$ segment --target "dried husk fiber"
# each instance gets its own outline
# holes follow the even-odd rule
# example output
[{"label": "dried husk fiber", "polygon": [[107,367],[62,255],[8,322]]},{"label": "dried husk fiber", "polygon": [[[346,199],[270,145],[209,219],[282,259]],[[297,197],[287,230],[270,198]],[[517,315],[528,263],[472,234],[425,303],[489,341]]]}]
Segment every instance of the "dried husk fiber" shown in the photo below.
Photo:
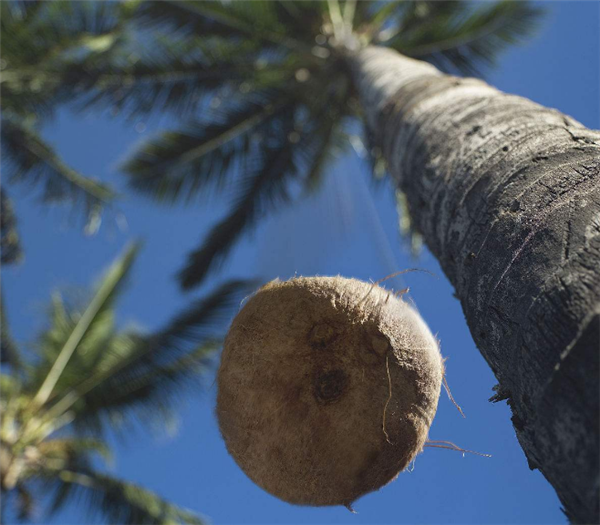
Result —
[{"label": "dried husk fiber", "polygon": [[361,496],[379,488],[395,478],[422,449],[437,408],[443,373],[443,366],[437,342],[420,316],[409,304],[377,285],[340,277],[298,277],[285,282],[275,281],[267,284],[248,300],[234,320],[226,338],[218,375],[217,415],[221,431],[230,454],[249,477],[266,491],[287,502],[306,505],[348,505]]}]

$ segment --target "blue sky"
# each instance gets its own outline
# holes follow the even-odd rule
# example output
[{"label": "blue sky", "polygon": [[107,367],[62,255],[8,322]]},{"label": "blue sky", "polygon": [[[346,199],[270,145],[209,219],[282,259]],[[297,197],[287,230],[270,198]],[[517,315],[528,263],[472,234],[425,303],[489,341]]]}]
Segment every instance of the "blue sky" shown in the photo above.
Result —
[{"label": "blue sky", "polygon": [[[510,411],[504,403],[488,403],[496,380],[472,342],[459,304],[435,260],[427,251],[415,262],[400,242],[392,192],[385,183],[376,188],[368,182],[365,163],[353,152],[340,158],[319,194],[268,219],[236,248],[224,270],[202,290],[181,294],[173,278],[186,256],[224,211],[227,199],[210,199],[188,207],[163,207],[127,192],[116,166],[134,147],[170,121],[124,122],[105,114],[75,115],[63,110],[45,130],[45,136],[72,166],[124,190],[118,213],[107,215],[97,236],[87,237],[63,209],[43,210],[34,197],[16,188],[12,189],[26,260],[19,266],[3,270],[4,296],[15,339],[25,343],[43,325],[45,305],[52,291],[91,284],[131,238],[146,241],[134,269],[133,278],[119,305],[119,321],[155,329],[191,300],[226,277],[286,278],[296,274],[335,274],[377,280],[393,272],[414,266],[432,271],[438,278],[417,272],[389,282],[389,286],[409,285],[415,304],[441,342],[453,394],[468,416],[464,420],[442,392],[438,413],[431,430],[431,438],[449,440],[470,449],[493,454],[491,459],[430,448],[417,458],[414,471],[402,473],[394,483],[356,502],[357,516],[343,508],[310,508],[290,506],[268,495],[250,481],[227,454],[213,415],[215,389],[209,376],[204,391],[192,392],[181,407],[179,433],[173,438],[160,428],[153,436],[142,431],[116,446],[115,474],[153,490],[172,501],[207,516],[214,523],[566,523],[554,491],[538,471],[530,471],[510,423]],[[600,2],[544,2],[549,12],[538,35],[527,44],[509,51],[487,78],[490,84],[569,114],[589,127],[600,129]],[[83,523],[81,513],[69,510],[54,519],[53,523]]]}]

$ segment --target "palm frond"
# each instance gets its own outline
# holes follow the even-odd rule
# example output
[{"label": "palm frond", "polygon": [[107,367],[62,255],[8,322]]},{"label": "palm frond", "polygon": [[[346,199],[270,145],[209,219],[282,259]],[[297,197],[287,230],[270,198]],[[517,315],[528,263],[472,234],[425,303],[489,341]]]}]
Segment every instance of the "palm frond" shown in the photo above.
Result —
[{"label": "palm frond", "polygon": [[[61,392],[80,382],[82,377],[86,377],[94,370],[95,364],[104,355],[111,352],[113,347],[120,348],[128,338],[116,332],[115,324],[114,297],[98,313],[93,320],[84,336],[79,342],[76,350],[63,371],[57,384],[56,391]],[[49,326],[39,335],[35,346],[39,358],[38,365],[30,371],[31,385],[39,385],[45,376],[46,371],[52,366],[61,353],[76,327],[82,316],[82,312],[86,308],[79,303],[72,304],[64,299],[59,293],[55,292],[52,297],[49,313]]]},{"label": "palm frond", "polygon": [[105,442],[95,439],[86,439],[69,437],[67,438],[56,438],[43,441],[37,447],[39,454],[43,456],[44,462],[49,463],[58,464],[62,467],[67,467],[72,466],[77,463],[79,465],[90,465],[90,461],[91,455],[96,455],[101,457],[104,461],[108,461],[112,460],[112,454],[109,447]]},{"label": "palm frond", "polygon": [[10,67],[26,64],[39,63],[55,56],[61,51],[80,44],[84,35],[95,36],[107,34],[115,30],[123,20],[123,16],[131,11],[131,3],[107,2],[18,2],[11,1],[2,3],[1,11],[2,17],[1,23],[2,33],[0,38]]},{"label": "palm frond", "polygon": [[223,261],[243,231],[250,227],[270,209],[272,210],[276,205],[289,199],[288,185],[298,174],[298,168],[295,156],[300,137],[294,126],[294,112],[288,109],[278,120],[277,125],[271,125],[261,145],[253,145],[252,149],[245,159],[245,164],[241,168],[246,175],[238,183],[238,195],[231,210],[209,233],[201,247],[189,255],[187,264],[179,273],[180,285],[187,290],[201,282],[208,272],[218,267]]},{"label": "palm frond", "polygon": [[[76,96],[78,108],[82,110],[94,107],[110,106],[113,112],[131,117],[164,111],[171,111],[179,115],[189,115],[194,113],[206,103],[205,97],[213,95],[217,88],[222,92],[229,89],[235,92],[241,85],[263,86],[279,82],[282,76],[275,71],[262,69],[258,60],[263,51],[252,41],[233,44],[224,40],[195,37],[184,39],[153,35],[136,37],[106,55],[88,56],[84,60],[74,61],[67,66],[64,75],[63,97]],[[144,43],[149,38],[152,42],[151,47]]]},{"label": "palm frond", "polygon": [[86,511],[89,518],[102,517],[104,522],[110,524],[136,525],[143,524],[162,525],[179,523],[184,524],[201,525],[205,522],[194,513],[169,503],[154,493],[137,485],[99,473],[89,468],[55,470],[46,468],[39,472],[50,487],[54,487],[55,491],[51,509],[55,512],[71,501],[78,501]]},{"label": "palm frond", "polygon": [[324,16],[328,9],[326,0],[316,0],[309,2],[302,0],[271,1],[274,10],[277,14],[277,18],[279,22],[285,29],[286,34],[295,40],[309,43],[314,42],[315,37],[322,33],[322,28]]},{"label": "palm frond", "polygon": [[429,24],[431,19],[447,18],[451,16],[456,16],[467,8],[467,4],[459,0],[438,1],[434,0],[394,0],[388,1],[382,0],[371,3],[372,7],[367,33],[372,37],[372,44],[389,45],[401,34],[409,34],[418,33]]},{"label": "palm frond", "polygon": [[9,365],[14,372],[22,367],[22,360],[17,346],[12,338],[8,324],[5,309],[3,291],[0,301],[0,360],[3,365]]},{"label": "palm frond", "polygon": [[1,17],[0,44],[2,48],[2,110],[24,118],[31,114],[42,115],[51,113],[58,101],[57,96],[65,80],[62,74],[68,54],[83,54],[96,52],[101,46],[104,50],[116,41],[122,25],[130,8],[129,3],[121,2],[14,2],[10,1],[1,3]]},{"label": "palm frond", "polygon": [[42,197],[45,202],[63,201],[68,200],[75,205],[82,203],[88,214],[109,202],[116,195],[106,186],[82,175],[65,164],[48,144],[44,142],[33,127],[25,124],[25,122],[11,118],[3,118],[1,134],[2,144],[2,158],[5,169],[5,177],[8,182],[43,186]]},{"label": "palm frond", "polygon": [[205,119],[190,123],[181,131],[164,133],[155,140],[145,144],[123,167],[130,179],[129,186],[162,202],[174,203],[183,198],[187,202],[197,196],[198,192],[208,186],[223,188],[231,172],[240,166],[252,148],[255,140],[284,110],[289,97],[281,93],[274,92],[245,97],[237,104],[228,106],[225,110],[213,109]]},{"label": "palm frond", "polygon": [[16,227],[16,218],[13,211],[12,204],[4,188],[0,187],[0,259],[2,264],[10,264],[18,262],[22,259],[22,251],[19,236]]},{"label": "palm frond", "polygon": [[[81,435],[103,435],[108,427],[121,436],[131,435],[135,423],[154,426],[158,423],[161,430],[165,428],[164,422],[175,420],[177,411],[182,405],[185,393],[190,391],[189,387],[201,385],[215,351],[220,347],[216,341],[196,348],[180,356],[158,364],[152,364],[149,359],[144,363],[142,358],[132,366],[125,366],[118,373],[119,378],[126,379],[125,384],[99,374],[90,377],[90,381],[81,385],[81,389],[91,388],[90,392],[79,396],[76,389],[64,402],[74,402],[73,410],[77,415],[72,427]],[[92,381],[100,381],[96,389],[92,385]],[[62,410],[63,403],[56,405]]]},{"label": "palm frond", "polygon": [[[430,4],[444,4],[445,8],[433,13],[423,8],[426,3],[415,2],[410,15],[414,22],[404,21],[403,30],[388,42],[389,46],[409,56],[430,61],[443,70],[451,72],[456,71],[469,75],[481,75],[481,66],[492,66],[500,54],[509,46],[521,42],[535,30],[543,13],[542,9],[527,2],[515,2],[503,0],[474,6],[460,2],[434,2]],[[421,17],[417,16],[421,10]]]},{"label": "palm frond", "polygon": [[276,8],[276,2],[268,0],[258,0],[251,3],[243,2],[202,2],[183,0],[159,4],[152,2],[143,3],[137,13],[142,24],[152,27],[161,27],[173,31],[220,37],[237,40],[250,39],[260,43],[263,48],[271,46],[282,46],[291,50],[309,52],[311,47],[304,42],[289,36],[289,27],[283,24]]},{"label": "palm frond", "polygon": [[39,388],[35,381],[28,387],[38,389],[33,401],[34,405],[40,406],[46,403],[57,385],[64,387],[68,386],[59,383],[73,356],[92,329],[94,325],[111,306],[122,287],[133,263],[139,247],[133,244],[127,248],[123,254],[111,266],[99,286],[96,293],[82,314],[77,320],[69,331],[63,332],[66,337],[47,374],[43,374],[43,379]]},{"label": "palm frond", "polygon": [[243,296],[249,292],[252,283],[247,281],[229,281],[204,298],[197,301],[174,318],[164,329],[147,336],[129,333],[113,339],[88,373],[77,381],[65,395],[55,397],[49,411],[53,417],[68,410],[74,410],[76,415],[75,427],[82,431],[100,432],[106,421],[114,425],[122,420],[128,411],[146,421],[171,411],[187,386],[201,380],[213,351],[218,348],[218,339],[224,328],[224,321],[230,319],[232,308],[238,305]]}]

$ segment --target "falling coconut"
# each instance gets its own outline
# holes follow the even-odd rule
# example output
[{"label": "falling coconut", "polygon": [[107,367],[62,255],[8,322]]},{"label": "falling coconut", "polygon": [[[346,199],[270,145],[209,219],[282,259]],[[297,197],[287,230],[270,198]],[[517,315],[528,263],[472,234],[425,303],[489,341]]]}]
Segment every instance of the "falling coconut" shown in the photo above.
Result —
[{"label": "falling coconut", "polygon": [[443,374],[443,365],[437,342],[420,316],[410,305],[377,285],[340,277],[300,277],[284,282],[274,281],[261,288],[245,305],[234,320],[225,341],[218,377],[217,416],[227,448],[238,464],[251,479],[268,492],[290,503],[306,505],[349,505],[362,495],[378,489],[395,478],[423,448],[437,408]]}]

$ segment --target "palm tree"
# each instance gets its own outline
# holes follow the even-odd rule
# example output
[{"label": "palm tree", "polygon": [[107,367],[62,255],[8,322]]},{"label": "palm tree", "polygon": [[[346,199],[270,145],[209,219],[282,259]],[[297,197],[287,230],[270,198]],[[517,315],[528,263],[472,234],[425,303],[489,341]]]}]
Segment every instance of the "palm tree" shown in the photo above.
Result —
[{"label": "palm tree", "polygon": [[29,519],[43,503],[51,514],[69,503],[82,502],[90,514],[103,517],[107,523],[145,524],[182,523],[201,524],[202,520],[197,515],[163,500],[151,491],[112,476],[97,467],[99,459],[111,457],[106,433],[131,434],[134,420],[144,424],[171,416],[184,389],[200,379],[210,362],[211,354],[219,345],[216,328],[233,306],[239,304],[243,282],[229,281],[198,301],[158,332],[145,334],[133,329],[120,329],[116,326],[114,306],[138,250],[134,245],[115,261],[83,308],[77,308],[58,294],[54,295],[50,306],[48,327],[38,337],[28,354],[20,353],[9,335],[2,312],[2,356],[7,358],[0,379],[2,418],[0,429],[0,474],[3,514],[10,508],[19,519]]},{"label": "palm tree", "polygon": [[187,117],[183,128],[163,134],[141,148],[124,166],[132,188],[160,202],[192,202],[206,192],[229,191],[233,196],[233,207],[192,254],[178,276],[184,289],[195,286],[224,260],[236,240],[270,210],[316,186],[330,163],[332,150],[346,147],[359,119],[365,123],[364,138],[378,171],[383,161],[407,204],[414,227],[440,261],[463,306],[473,338],[499,380],[494,400],[506,399],[513,410],[513,423],[531,467],[540,469],[556,490],[570,519],[575,522],[599,521],[598,344],[600,305],[599,240],[599,136],[568,117],[518,97],[505,96],[480,81],[445,75],[441,72],[472,74],[495,58],[500,50],[529,34],[540,13],[526,2],[488,2],[474,5],[461,2],[326,0],[309,2],[287,0],[244,2],[189,1],[141,2],[124,25],[123,38],[105,53],[72,60],[68,69],[69,89],[78,88],[85,105],[108,105],[129,115],[168,110]]}]

